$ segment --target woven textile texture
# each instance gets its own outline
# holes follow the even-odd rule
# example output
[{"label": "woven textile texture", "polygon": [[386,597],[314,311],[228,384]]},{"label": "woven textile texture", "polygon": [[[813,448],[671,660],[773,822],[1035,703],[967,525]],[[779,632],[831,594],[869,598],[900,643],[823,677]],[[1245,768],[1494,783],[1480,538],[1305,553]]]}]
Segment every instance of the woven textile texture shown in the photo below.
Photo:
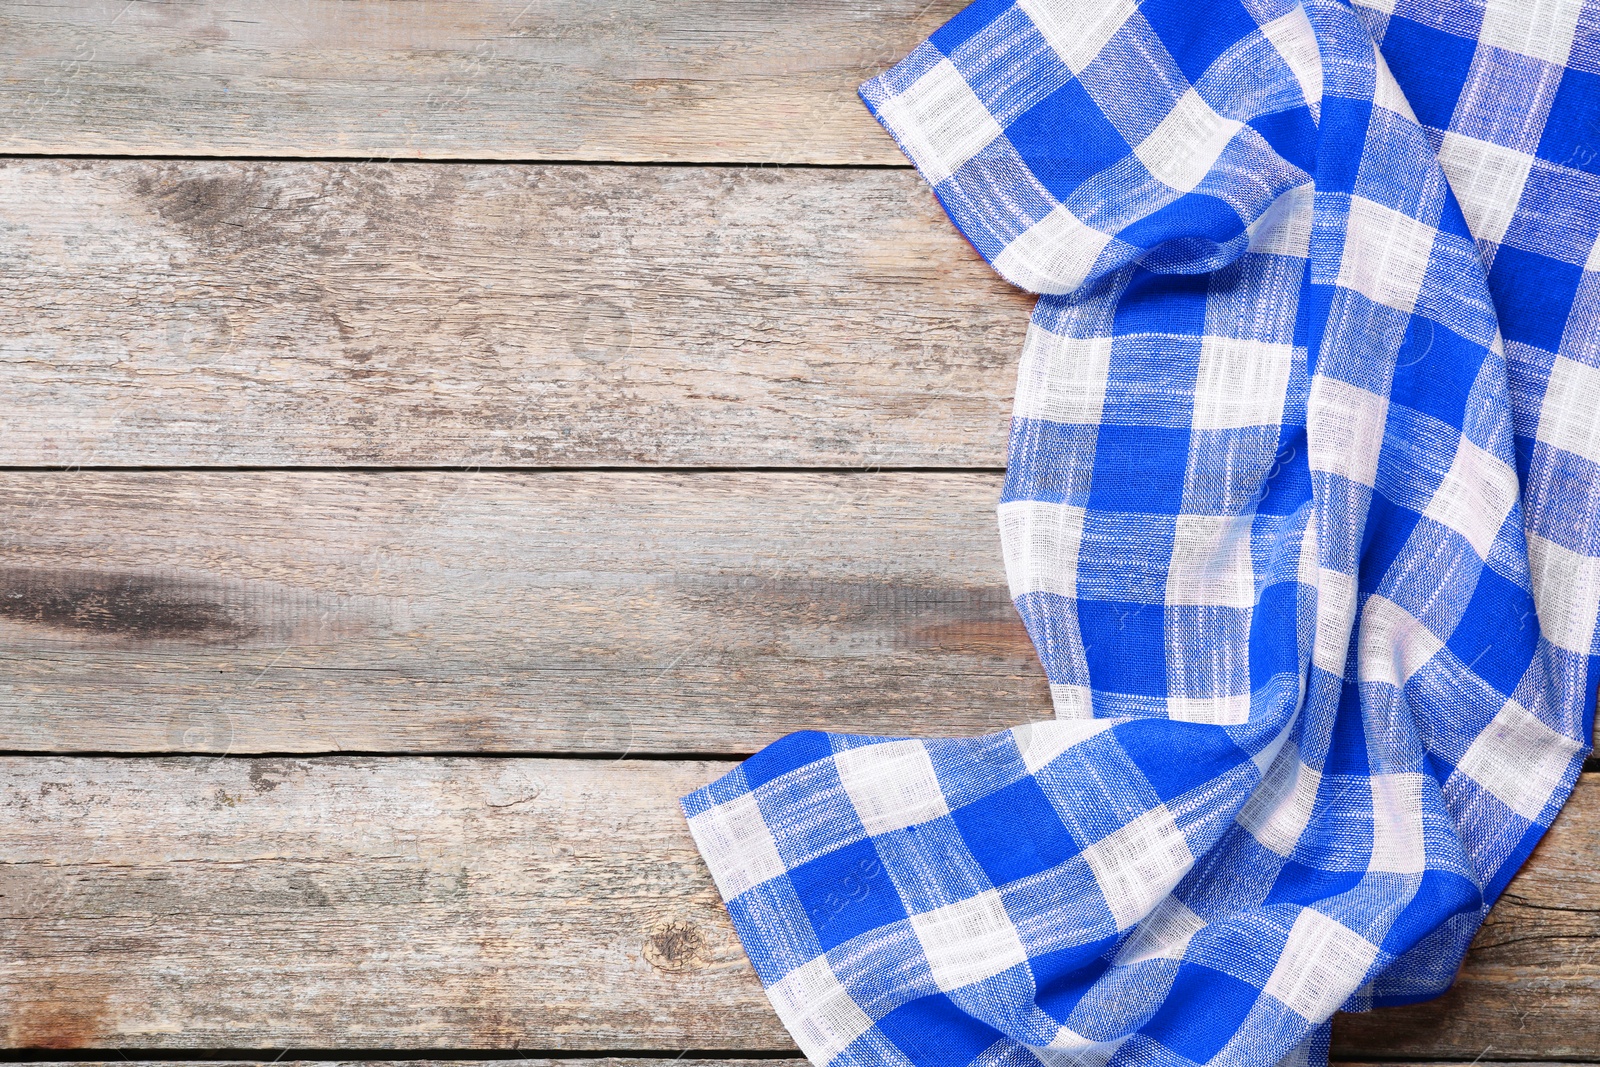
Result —
[{"label": "woven textile texture", "polygon": [[776,1011],[817,1066],[1325,1064],[1332,1013],[1428,999],[1448,988],[1474,931],[1570,794],[1588,747],[1600,634],[1600,0],[1389,0],[1371,8],[1337,0],[978,0],[861,93],[978,251],[1010,282],[1040,294],[1022,356],[999,524],[1010,587],[1051,682],[1056,719],[976,739],[903,739],[804,732],[782,739],[683,801],[689,824]]}]

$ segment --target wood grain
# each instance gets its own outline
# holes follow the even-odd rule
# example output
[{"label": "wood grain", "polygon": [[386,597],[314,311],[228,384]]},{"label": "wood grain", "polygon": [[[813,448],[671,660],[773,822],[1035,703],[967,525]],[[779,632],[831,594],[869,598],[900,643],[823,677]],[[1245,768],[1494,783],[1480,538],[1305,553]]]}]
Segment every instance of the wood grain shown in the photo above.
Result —
[{"label": "wood grain", "polygon": [[797,728],[831,728],[870,733],[979,733],[1051,715],[1046,679],[1007,592],[994,515],[1000,479],[976,474],[289,472],[13,472],[0,474],[0,749],[40,751],[748,753]]},{"label": "wood grain", "polygon": [[[85,759],[30,757],[0,760],[0,950],[12,965],[0,971],[0,1015],[7,1044],[102,1048],[313,1047],[787,1050],[793,1045],[767,1006],[675,807],[675,797],[725,770],[728,764],[496,759]],[[1600,982],[1592,953],[1600,952],[1600,780],[1590,775],[1479,938],[1455,994],[1426,1008],[1342,1019],[1335,1045],[1340,1058],[1579,1059],[1600,1048]]]},{"label": "wood grain", "polygon": [[727,765],[561,761],[345,759],[302,761],[203,759],[101,761],[22,758],[0,761],[1,886],[0,1032],[11,1047],[283,1047],[788,1048],[676,811],[675,798],[721,772]]},{"label": "wood grain", "polygon": [[1002,282],[951,227],[931,193],[912,172],[646,167],[0,160],[0,379],[8,414],[0,464],[53,466],[216,465],[1001,467],[1004,441],[1030,298]]},{"label": "wood grain", "polygon": [[233,0],[193,4],[116,0],[38,0],[6,5],[0,17],[0,107],[8,116],[0,146],[4,152],[648,161],[729,161],[904,164],[905,160],[856,97],[857,84],[895,62],[963,6],[963,0],[706,0],[669,4],[637,0]]}]

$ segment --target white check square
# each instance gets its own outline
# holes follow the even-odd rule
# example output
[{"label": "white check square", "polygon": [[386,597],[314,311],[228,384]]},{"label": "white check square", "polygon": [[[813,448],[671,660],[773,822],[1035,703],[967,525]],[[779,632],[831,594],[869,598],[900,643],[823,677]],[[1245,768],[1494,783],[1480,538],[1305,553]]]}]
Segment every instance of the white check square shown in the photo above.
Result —
[{"label": "white check square", "polygon": [[1522,817],[1536,820],[1561,782],[1580,746],[1548,727],[1518,702],[1509,700],[1487,729],[1478,736],[1457,766],[1457,770],[1467,775]]},{"label": "white check square", "polygon": [[1108,336],[1082,338],[1059,336],[1033,323],[1027,332],[1019,368],[1015,413],[1018,417],[1046,420],[1063,424],[1098,425],[1101,419],[1114,339]]},{"label": "white check square", "polygon": [[1118,929],[1125,929],[1140,921],[1167,895],[1195,862],[1182,831],[1163,804],[1142,815],[1085,849],[1082,855],[1090,867]]},{"label": "white check square", "polygon": [[998,516],[1010,590],[1013,597],[1035,592],[1047,592],[1070,597],[1077,596],[1077,559],[1086,514],[1082,507],[1045,501],[1019,500],[999,505]]},{"label": "white check square", "polygon": [[1490,548],[1520,496],[1521,487],[1515,471],[1506,463],[1462,437],[1459,441],[1451,466],[1430,499],[1424,514],[1458,533],[1469,542],[1480,559],[1488,559]]},{"label": "white check square", "polygon": [[882,105],[878,113],[931,184],[938,184],[999,137],[1004,131],[948,58],[938,62],[911,85]]},{"label": "white check square", "polygon": [[950,991],[983,980],[1027,961],[1027,954],[997,892],[991,890],[925,913],[910,916],[910,923],[920,942],[935,981],[942,990]]},{"label": "white check square", "polygon": [[1371,42],[1375,71],[1374,104],[1413,122],[1418,121],[1409,101],[1395,79],[1376,42]]},{"label": "white check square", "polygon": [[1032,723],[1013,728],[1013,736],[1029,773],[1035,773],[1071,748],[1108,729],[1114,724],[1108,720],[1089,718],[1063,718]]},{"label": "white check square", "polygon": [[1017,6],[1024,11],[1065,65],[1075,74],[1080,74],[1096,57],[1137,8],[1136,0],[1099,0],[1093,3],[1084,3],[1079,0],[1018,0]]},{"label": "white check square", "polygon": [[1356,580],[1353,575],[1327,568],[1317,568],[1316,575],[1317,600],[1316,607],[1316,634],[1313,645],[1313,663],[1333,675],[1342,675],[1345,671],[1358,597]]},{"label": "white check square", "polygon": [[1480,43],[1519,53],[1559,66],[1567,62],[1583,6],[1582,0],[1489,0],[1485,5],[1479,37]]},{"label": "white check square", "polygon": [[1316,39],[1315,32],[1303,7],[1296,4],[1288,13],[1261,25],[1262,33],[1273,45],[1300,84],[1304,98],[1311,109],[1317,109],[1321,101],[1323,87],[1321,51]]},{"label": "white check square", "polygon": [[1304,908],[1292,927],[1286,944],[1263,990],[1312,1023],[1319,1023],[1331,1017],[1365,975],[1378,955],[1378,947],[1336,921],[1311,908]]},{"label": "white check square", "polygon": [[1150,959],[1182,959],[1189,942],[1205,925],[1204,920],[1175,897],[1170,896],[1161,901],[1151,913],[1137,925],[1116,956],[1115,965],[1127,966]]},{"label": "white check square", "polygon": [[1205,336],[1201,342],[1200,363],[1196,382],[1193,422],[1195,429],[1222,429],[1252,427],[1276,427],[1282,423],[1289,378],[1294,365],[1293,345],[1248,339]]},{"label": "white check square", "polygon": [[1275,255],[1303,259],[1308,255],[1314,209],[1315,195],[1314,186],[1308,183],[1291,189],[1282,194],[1250,224],[1247,230],[1250,252]]},{"label": "white check square", "polygon": [[[1371,779],[1372,807],[1374,840],[1368,871],[1412,874],[1423,871],[1426,866],[1423,825],[1423,797],[1428,785],[1421,773],[1374,774]],[[1438,785],[1434,782],[1432,791],[1437,792]]]},{"label": "white check square", "polygon": [[1596,463],[1600,463],[1600,368],[1557,355],[1551,370],[1536,433],[1538,440]]},{"label": "white check square", "polygon": [[1176,520],[1172,555],[1168,567],[1166,602],[1170,605],[1199,605],[1247,608],[1255,603],[1255,575],[1252,556],[1252,516],[1179,515]]},{"label": "white check square", "polygon": [[1358,291],[1377,303],[1407,313],[1412,311],[1423,284],[1437,235],[1433,227],[1375,202],[1357,196],[1351,198],[1347,234],[1336,283]]},{"label": "white check square", "polygon": [[1320,773],[1301,761],[1297,744],[1286,743],[1253,794],[1241,809],[1236,819],[1261,845],[1286,858],[1292,855],[1310,819],[1320,786]]},{"label": "white check square", "polygon": [[708,809],[688,820],[692,835],[701,851],[724,899],[733,899],[751,888],[786,872],[786,868],[753,795],[746,793]]},{"label": "white check square", "polygon": [[1544,637],[1558,647],[1580,655],[1589,655],[1596,644],[1597,619],[1600,615],[1600,557],[1582,554],[1536,534],[1529,533],[1527,537],[1532,583],[1537,613],[1537,622]]},{"label": "white check square", "polygon": [[1446,132],[1439,153],[1440,162],[1475,239],[1497,243],[1502,241],[1516,212],[1533,164],[1533,157],[1512,149],[1452,132]]},{"label": "white check square", "polygon": [[1088,276],[1098,257],[1112,238],[1081,221],[1064,206],[1058,206],[1011,241],[993,261],[994,267],[1001,275],[1020,287],[1044,294],[1067,294],[1078,288]]},{"label": "white check square", "polygon": [[876,835],[900,829],[946,815],[949,810],[930,759],[922,743],[913,739],[861,746],[838,753],[833,757],[836,769],[868,835]]},{"label": "white check square", "polygon": [[1241,725],[1249,721],[1251,700],[1248,693],[1229,696],[1204,697],[1169,696],[1167,700],[1168,718],[1177,721],[1223,725]]},{"label": "white check square", "polygon": [[1212,167],[1243,124],[1218,114],[1195,89],[1189,88],[1158,125],[1133,152],[1153,176],[1178,193],[1187,193],[1196,187]]},{"label": "white check square", "polygon": [[768,988],[768,996],[781,1020],[802,1050],[813,1063],[825,1065],[871,1027],[872,1023],[834,974],[826,958],[820,956],[791,972]]},{"label": "white check square", "polygon": [[1365,682],[1383,682],[1398,688],[1402,686],[1445,646],[1426,624],[1387,598],[1372,593],[1363,602],[1357,638],[1359,676]]},{"label": "white check square", "polygon": [[1374,485],[1388,413],[1388,398],[1334,378],[1319,375],[1313,382],[1307,413],[1309,462],[1311,469],[1341,475],[1349,480],[1369,487]]}]

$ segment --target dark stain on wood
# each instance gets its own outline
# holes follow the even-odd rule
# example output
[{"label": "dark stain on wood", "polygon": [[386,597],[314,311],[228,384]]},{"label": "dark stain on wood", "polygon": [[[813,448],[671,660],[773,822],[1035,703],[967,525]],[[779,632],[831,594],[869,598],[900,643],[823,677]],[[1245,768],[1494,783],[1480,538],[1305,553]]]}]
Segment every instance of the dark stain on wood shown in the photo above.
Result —
[{"label": "dark stain on wood", "polygon": [[136,191],[146,198],[165,222],[209,236],[227,228],[235,230],[231,244],[260,238],[259,227],[246,227],[253,214],[266,213],[273,205],[263,202],[263,188],[252,167],[245,166],[174,180],[162,180],[167,177],[141,176],[135,184]]},{"label": "dark stain on wood", "polygon": [[996,620],[972,620],[938,624],[912,629],[907,642],[913,647],[925,647],[949,652],[958,651],[974,654],[1000,655],[1009,658],[1031,659],[1036,651],[1022,620],[1013,614],[1013,618]]},{"label": "dark stain on wood", "polygon": [[[104,993],[88,994],[70,989],[50,988],[50,995],[25,1002],[15,1008],[9,1026],[7,1045],[12,1048],[69,1049],[93,1046],[105,1031],[106,998]],[[42,983],[53,987],[57,983]]]},{"label": "dark stain on wood", "polygon": [[306,874],[299,874],[288,877],[285,883],[290,889],[299,893],[302,904],[307,907],[322,908],[330,906],[330,899],[327,894],[315,880]]},{"label": "dark stain on wood", "polygon": [[276,761],[258,760],[251,760],[248,767],[248,778],[252,787],[258,794],[272,791],[280,785],[283,779],[283,773],[276,768]]},{"label": "dark stain on wood", "polygon": [[748,575],[678,583],[691,602],[769,622],[823,622],[843,628],[883,630],[896,648],[927,649],[1032,658],[1034,654],[1031,642],[1005,587],[920,585],[896,582],[793,579]]},{"label": "dark stain on wood", "polygon": [[77,634],[149,640],[175,640],[208,643],[242,640],[258,630],[223,599],[220,590],[207,583],[177,578],[87,570],[59,570],[29,567],[0,567],[0,619],[32,624]]}]

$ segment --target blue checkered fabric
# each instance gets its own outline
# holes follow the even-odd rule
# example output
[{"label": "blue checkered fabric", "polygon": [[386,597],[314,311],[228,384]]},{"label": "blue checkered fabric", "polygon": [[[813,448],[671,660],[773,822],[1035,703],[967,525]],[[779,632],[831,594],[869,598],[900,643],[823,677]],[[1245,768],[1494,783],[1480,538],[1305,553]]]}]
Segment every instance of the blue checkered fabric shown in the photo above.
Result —
[{"label": "blue checkered fabric", "polygon": [[861,92],[980,255],[1038,299],[1023,353],[999,521],[1010,586],[1051,682],[1057,718],[981,738],[916,740],[807,732],[782,739],[683,801],[689,824],[772,1004],[817,1067],[1325,1064],[1332,1013],[1428,999],[1447,989],[1477,926],[1570,794],[1588,747],[1600,641],[1600,0],[1380,0],[978,0]]}]

